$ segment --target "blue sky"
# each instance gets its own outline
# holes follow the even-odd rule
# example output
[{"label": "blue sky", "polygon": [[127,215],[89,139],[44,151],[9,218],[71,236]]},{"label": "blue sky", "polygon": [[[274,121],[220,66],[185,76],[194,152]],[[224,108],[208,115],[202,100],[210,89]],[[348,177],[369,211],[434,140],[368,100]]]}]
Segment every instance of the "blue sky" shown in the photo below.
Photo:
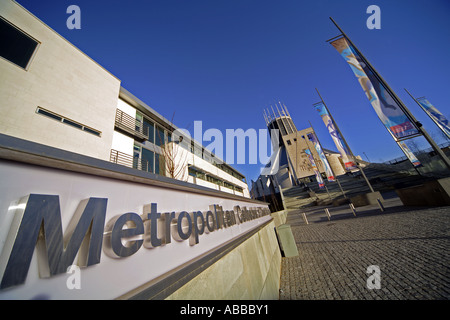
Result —
[{"label": "blue sky", "polygon": [[[320,101],[315,88],[319,90],[354,153],[374,162],[379,162],[402,156],[402,152],[379,120],[352,72],[344,60],[326,40],[340,34],[328,17],[332,16],[431,135],[437,136],[437,142],[443,142],[436,127],[402,88],[407,88],[415,97],[426,96],[445,116],[450,117],[450,108],[448,96],[450,65],[450,1],[446,0],[374,0],[320,0],[314,1],[292,0],[269,1],[263,0],[158,0],[109,1],[65,0],[53,1],[18,0],[19,3],[121,80],[122,86],[170,120],[174,114],[174,124],[192,131],[194,120],[203,120],[203,129],[218,128],[225,134],[226,129],[266,128],[262,111],[276,100],[284,102],[299,130],[308,127],[311,122],[323,146],[335,150],[333,143],[312,104]],[[67,7],[73,3],[81,8],[81,30],[70,30],[66,27]],[[381,8],[381,30],[370,30],[366,27],[367,7],[374,4]],[[259,175],[259,165],[233,165],[246,176],[248,182]]]}]

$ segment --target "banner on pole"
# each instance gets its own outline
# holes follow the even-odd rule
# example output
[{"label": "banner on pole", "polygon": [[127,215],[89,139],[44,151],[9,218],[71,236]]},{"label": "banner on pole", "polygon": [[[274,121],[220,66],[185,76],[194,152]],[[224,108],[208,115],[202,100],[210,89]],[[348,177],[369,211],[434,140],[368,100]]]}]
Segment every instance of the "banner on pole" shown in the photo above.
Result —
[{"label": "banner on pole", "polygon": [[307,155],[311,165],[316,177],[316,179],[318,183],[320,188],[323,188],[325,185],[321,175],[316,165],[315,161],[311,152],[310,149],[305,149],[305,152]]},{"label": "banner on pole", "polygon": [[414,167],[421,167],[422,165],[421,163],[410,149],[406,144],[404,141],[399,141],[401,142],[398,142],[399,147],[400,147]]},{"label": "banner on pole", "polygon": [[350,170],[357,169],[355,162],[351,160],[352,158],[350,152],[343,141],[341,136],[329,114],[323,102],[321,102],[314,105],[315,108],[318,112],[327,128],[329,133],[342,157],[346,170]]},{"label": "banner on pole", "polygon": [[382,122],[391,134],[395,141],[399,141],[420,134],[418,130],[391,95],[383,83],[379,81],[372,70],[365,61],[350,44],[344,36],[329,43],[337,50],[349,65],[359,82],[375,111]]},{"label": "banner on pole", "polygon": [[427,114],[436,124],[444,133],[449,139],[450,137],[450,131],[449,120],[436,108],[424,97],[416,99],[419,103],[422,108]]},{"label": "banner on pole", "polygon": [[323,164],[325,169],[328,181],[333,182],[335,181],[335,178],[333,172],[329,163],[323,151],[316,135],[314,132],[312,132],[307,134],[308,139],[313,143],[313,145],[319,156],[319,157]]}]

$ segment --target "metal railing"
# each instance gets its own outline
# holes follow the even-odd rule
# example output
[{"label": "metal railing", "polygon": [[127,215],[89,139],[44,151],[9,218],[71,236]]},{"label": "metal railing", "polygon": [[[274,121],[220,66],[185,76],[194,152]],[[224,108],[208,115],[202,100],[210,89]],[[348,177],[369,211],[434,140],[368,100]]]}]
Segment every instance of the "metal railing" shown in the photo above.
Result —
[{"label": "metal railing", "polygon": [[133,168],[140,170],[149,172],[153,172],[153,168],[151,166],[148,161],[143,160],[143,159],[138,157],[134,157],[128,154],[119,151],[114,149],[111,149],[110,156],[110,162]]},{"label": "metal railing", "polygon": [[131,116],[119,109],[116,110],[115,122],[115,126],[120,129],[127,132],[140,139],[144,140],[148,139],[148,132],[144,132],[149,130],[148,129],[144,130],[144,127],[142,123],[141,123]]}]

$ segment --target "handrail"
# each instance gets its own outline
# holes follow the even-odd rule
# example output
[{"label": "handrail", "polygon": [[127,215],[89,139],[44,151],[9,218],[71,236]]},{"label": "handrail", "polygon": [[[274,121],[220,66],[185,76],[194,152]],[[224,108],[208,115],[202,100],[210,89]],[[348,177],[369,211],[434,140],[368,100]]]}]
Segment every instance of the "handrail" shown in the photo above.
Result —
[{"label": "handrail", "polygon": [[117,127],[122,128],[126,130],[131,133],[137,134],[139,137],[148,139],[148,128],[145,128],[145,132],[142,122],[140,126],[137,126],[137,120],[133,117],[119,109],[116,109],[115,123]]},{"label": "handrail", "polygon": [[125,166],[134,168],[140,170],[149,172],[153,172],[153,168],[149,168],[149,162],[147,161],[143,161],[143,159],[139,157],[134,157],[128,154],[119,151],[114,149],[111,149],[110,156],[110,162],[111,162]]}]

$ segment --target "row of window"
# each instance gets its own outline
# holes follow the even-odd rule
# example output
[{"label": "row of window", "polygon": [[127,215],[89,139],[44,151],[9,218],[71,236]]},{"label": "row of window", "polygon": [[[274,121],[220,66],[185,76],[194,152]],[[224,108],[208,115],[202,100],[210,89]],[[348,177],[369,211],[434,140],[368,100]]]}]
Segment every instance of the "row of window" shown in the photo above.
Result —
[{"label": "row of window", "polygon": [[[172,142],[172,133],[155,123],[138,111],[136,111],[135,126],[135,130],[142,133],[149,138],[145,140],[157,146],[163,146],[167,142]],[[228,166],[215,160],[215,156],[203,147],[198,145],[192,140],[190,142],[190,146],[188,141],[184,141],[181,136],[179,140],[175,142],[195,155],[203,159],[236,178],[244,182],[245,177],[235,171]]]},{"label": "row of window", "polygon": [[203,172],[192,167],[189,167],[189,175],[215,184],[221,186],[243,193],[243,188],[240,187],[218,178],[207,174]]},{"label": "row of window", "polygon": [[158,146],[162,146],[167,142],[171,142],[171,133],[167,131],[167,137],[166,132],[163,128],[159,126],[154,124],[154,122],[143,116],[140,112],[136,112],[136,131],[142,132],[149,138],[146,140]]},{"label": "row of window", "polygon": [[101,131],[99,131],[85,125],[68,118],[41,107],[36,108],[36,113],[47,117],[58,121],[65,124],[81,130],[95,135],[100,137],[101,135]]},{"label": "row of window", "polygon": [[244,181],[245,177],[230,168],[230,167],[223,163],[218,163],[218,161],[216,161],[215,155],[211,153],[206,149],[195,144],[192,140],[189,148],[182,140],[179,144],[179,145],[188,150],[195,155],[212,164],[220,169],[225,172],[242,181]]}]

